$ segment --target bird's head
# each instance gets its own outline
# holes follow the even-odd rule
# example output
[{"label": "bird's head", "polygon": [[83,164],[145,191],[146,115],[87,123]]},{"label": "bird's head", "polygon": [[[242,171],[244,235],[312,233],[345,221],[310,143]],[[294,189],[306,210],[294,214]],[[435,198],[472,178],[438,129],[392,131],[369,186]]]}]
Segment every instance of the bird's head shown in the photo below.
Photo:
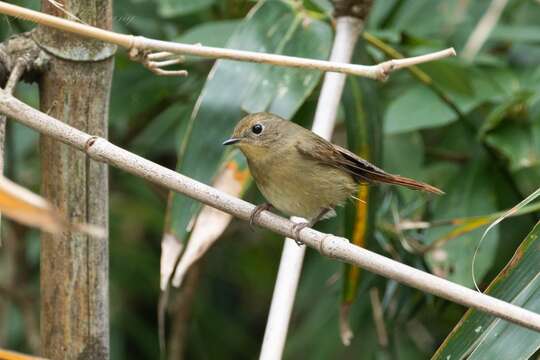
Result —
[{"label": "bird's head", "polygon": [[282,141],[289,132],[290,122],[270,113],[261,112],[248,115],[240,120],[236,126],[230,139],[226,140],[222,145],[232,145],[237,146],[249,159],[253,156],[263,155],[274,149],[278,149]]}]

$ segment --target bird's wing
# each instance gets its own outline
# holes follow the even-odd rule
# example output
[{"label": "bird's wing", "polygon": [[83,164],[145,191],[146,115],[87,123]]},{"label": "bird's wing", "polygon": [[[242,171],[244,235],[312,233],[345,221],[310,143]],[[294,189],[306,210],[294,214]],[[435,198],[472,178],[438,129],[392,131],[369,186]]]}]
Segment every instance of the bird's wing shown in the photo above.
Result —
[{"label": "bird's wing", "polygon": [[397,175],[390,174],[358,156],[350,151],[337,145],[332,144],[321,138],[317,137],[313,137],[308,147],[303,142],[297,142],[295,146],[300,154],[314,161],[343,170],[351,174],[357,182],[367,184],[378,182],[400,185],[414,189],[439,194],[444,194],[441,190],[428,184]]},{"label": "bird's wing", "polygon": [[363,183],[369,183],[373,182],[369,174],[385,173],[380,169],[346,149],[328,142],[322,138],[314,137],[306,147],[305,142],[297,142],[295,146],[300,154],[308,159],[316,161],[321,164],[337,168],[350,173],[356,181]]}]

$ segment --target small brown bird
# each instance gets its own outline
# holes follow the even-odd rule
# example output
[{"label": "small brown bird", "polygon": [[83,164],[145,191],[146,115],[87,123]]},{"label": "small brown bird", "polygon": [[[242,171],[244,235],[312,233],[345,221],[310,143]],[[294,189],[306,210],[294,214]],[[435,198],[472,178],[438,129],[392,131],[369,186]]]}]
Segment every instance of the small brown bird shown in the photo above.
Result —
[{"label": "small brown bird", "polygon": [[397,175],[390,174],[375,166],[346,149],[331,143],[312,132],[292,122],[283,119],[271,113],[254,113],[243,118],[235,127],[232,137],[224,142],[223,145],[236,145],[246,156],[250,171],[259,189],[268,202],[257,207],[250,218],[250,225],[261,211],[268,210],[273,207],[290,216],[304,217],[309,222],[297,224],[295,230],[297,234],[304,227],[310,227],[323,218],[330,217],[335,213],[333,209],[355,194],[359,184],[386,183],[399,185],[436,194],[444,194],[441,190],[430,185]]}]

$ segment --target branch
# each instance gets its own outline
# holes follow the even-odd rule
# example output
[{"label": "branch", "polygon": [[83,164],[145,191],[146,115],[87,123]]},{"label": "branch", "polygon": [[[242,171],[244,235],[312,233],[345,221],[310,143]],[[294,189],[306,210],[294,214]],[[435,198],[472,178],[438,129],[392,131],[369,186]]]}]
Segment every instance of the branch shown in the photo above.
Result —
[{"label": "branch", "polygon": [[508,2],[508,0],[492,0],[492,1],[488,8],[480,20],[467,41],[462,54],[463,58],[469,61],[473,60],[487,40],[491,32],[496,25],[502,13]]},{"label": "branch", "polygon": [[[19,58],[16,62],[12,69],[5,87],[5,91],[10,94],[13,94],[16,85],[24,72],[25,62],[23,58]],[[6,128],[6,115],[0,115],[0,176],[4,176],[5,160],[5,150]],[[2,238],[0,234],[0,247],[2,244]],[[0,213],[0,230],[1,228],[1,215]]]},{"label": "branch", "polygon": [[392,71],[407,67],[456,55],[455,50],[451,48],[437,52],[407,59],[392,60],[375,65],[369,66],[311,59],[281,55],[204,46],[163,41],[137,36],[116,33],[87,25],[64,19],[10,4],[0,1],[0,13],[12,16],[85,37],[99,40],[114,44],[129,50],[132,57],[136,58],[137,54],[157,51],[183,55],[188,55],[219,59],[225,59],[278,65],[279,66],[294,67],[342,73],[365,77],[377,80],[385,80]]},{"label": "branch", "polygon": [[[523,326],[540,332],[540,315],[520,307],[492,297],[388,258],[352,244],[347,239],[308,228],[301,229],[297,237],[294,228],[294,223],[280,216],[267,212],[263,212],[256,218],[255,223],[280,235],[299,240],[318,251],[323,255],[361,268],[415,288],[466,306],[471,307]],[[0,112],[37,131],[84,152],[94,160],[108,164],[162,186],[168,189],[185,195],[243,220],[248,220],[255,209],[254,205],[150,161],[117,146],[100,137],[89,135],[27,105],[0,89]]]},{"label": "branch", "polygon": [[[25,65],[25,61],[23,58],[19,58],[13,68],[8,79],[7,83],[5,87],[5,91],[9,94],[13,94],[14,89],[17,83],[22,75],[24,71]],[[0,175],[3,175],[4,169],[4,161],[5,153],[4,155],[5,143],[6,119],[5,115],[0,115]],[[0,243],[1,245],[1,238]]]}]

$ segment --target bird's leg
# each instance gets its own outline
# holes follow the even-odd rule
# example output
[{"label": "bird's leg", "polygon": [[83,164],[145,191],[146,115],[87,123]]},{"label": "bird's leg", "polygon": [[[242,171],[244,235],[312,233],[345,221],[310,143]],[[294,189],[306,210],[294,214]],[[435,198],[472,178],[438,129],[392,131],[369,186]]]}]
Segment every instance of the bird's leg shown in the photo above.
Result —
[{"label": "bird's leg", "polygon": [[301,230],[307,227],[311,227],[313,226],[330,211],[332,211],[332,208],[323,208],[320,213],[309,221],[307,222],[298,223],[293,226],[293,231],[295,235],[296,239],[294,239],[297,245],[300,246],[305,245],[302,241],[298,239]]},{"label": "bird's leg", "polygon": [[265,211],[273,209],[273,208],[272,204],[268,203],[264,203],[257,206],[256,207],[252,213],[249,220],[249,224],[252,230],[254,230],[254,222],[257,216],[263,211]]}]

